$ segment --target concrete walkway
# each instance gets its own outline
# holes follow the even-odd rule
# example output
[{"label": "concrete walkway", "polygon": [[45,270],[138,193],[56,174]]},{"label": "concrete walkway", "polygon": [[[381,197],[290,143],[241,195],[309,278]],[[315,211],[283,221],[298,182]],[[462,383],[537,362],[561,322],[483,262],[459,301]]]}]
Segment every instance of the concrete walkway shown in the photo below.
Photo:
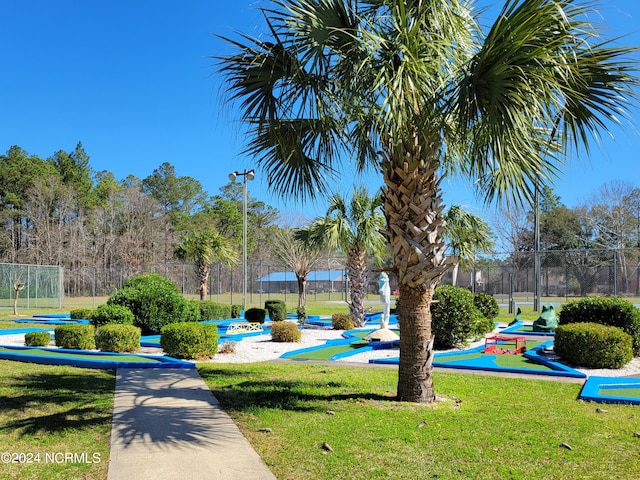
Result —
[{"label": "concrete walkway", "polygon": [[138,480],[142,479],[165,480],[212,480],[255,480],[264,479],[275,480],[274,476],[227,414],[221,408],[196,369],[118,369],[111,435],[111,447],[108,480]]}]

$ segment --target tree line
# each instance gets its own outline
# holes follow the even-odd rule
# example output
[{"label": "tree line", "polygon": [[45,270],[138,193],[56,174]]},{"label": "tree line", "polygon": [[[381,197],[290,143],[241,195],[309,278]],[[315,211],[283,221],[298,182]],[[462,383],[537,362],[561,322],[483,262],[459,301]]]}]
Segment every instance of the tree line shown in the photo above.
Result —
[{"label": "tree line", "polygon": [[[231,249],[238,249],[242,241],[242,184],[231,182],[221,188],[219,194],[210,196],[196,178],[176,175],[174,166],[165,162],[143,179],[130,175],[118,181],[110,170],[94,171],[90,165],[90,158],[80,141],[73,151],[58,150],[47,159],[32,155],[18,146],[12,146],[0,158],[0,263],[18,263],[63,266],[68,273],[88,267],[107,270],[116,266],[124,271],[124,277],[139,273],[146,264],[166,264],[186,258],[184,248],[194,233],[209,229],[224,238]],[[254,198],[249,198],[247,205],[248,229],[246,246],[254,259],[270,258],[269,238],[277,226],[278,210]],[[80,294],[81,286],[67,285],[68,294]]]}]

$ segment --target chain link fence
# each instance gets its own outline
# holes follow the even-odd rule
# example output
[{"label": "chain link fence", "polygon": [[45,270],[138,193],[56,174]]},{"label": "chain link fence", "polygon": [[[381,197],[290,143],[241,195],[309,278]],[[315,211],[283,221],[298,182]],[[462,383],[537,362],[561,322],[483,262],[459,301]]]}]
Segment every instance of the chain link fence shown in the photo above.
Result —
[{"label": "chain link fence", "polygon": [[0,263],[0,308],[62,308],[64,301],[64,271],[62,267],[53,266],[15,264],[6,264]]},{"label": "chain link fence", "polygon": [[[537,254],[533,252],[521,252],[481,256],[472,269],[460,273],[457,284],[469,288],[475,292],[485,292],[507,301],[512,298],[516,298],[520,301],[534,301],[536,292],[539,291],[539,300],[562,300],[593,295],[610,296],[618,296],[630,298],[640,297],[640,249],[620,249],[598,250],[584,250],[542,251]],[[452,271],[443,278],[443,283],[452,283]],[[536,275],[536,257],[538,257],[540,274]],[[536,290],[536,277],[539,277],[539,286]]]},{"label": "chain link fence", "polygon": [[[640,249],[620,249],[598,250],[581,250],[526,252],[501,253],[480,256],[472,267],[448,270],[441,283],[460,285],[475,292],[486,292],[497,298],[500,303],[507,304],[515,299],[519,303],[534,302],[538,291],[539,301],[564,301],[571,298],[593,295],[612,295],[640,299]],[[108,297],[121,288],[125,280],[132,275],[154,272],[170,278],[185,295],[197,296],[199,281],[192,263],[171,263],[133,266],[91,267],[67,268],[63,276],[62,268],[27,265],[0,265],[1,283],[0,306],[10,306],[16,295],[12,285],[18,280],[25,283],[25,288],[20,292],[19,305],[40,307],[61,305],[64,296]],[[298,287],[295,275],[285,266],[276,262],[250,261],[247,266],[247,304],[259,304],[270,298],[297,297]],[[346,300],[348,293],[348,281],[343,257],[325,258],[309,276],[307,283],[307,300]],[[241,266],[230,268],[220,264],[213,264],[210,269],[207,298],[214,301],[240,304],[242,300],[242,284],[243,272]],[[369,277],[370,293],[377,294],[378,273],[372,265]],[[398,288],[393,276],[391,282],[392,292]],[[536,257],[539,257],[539,275],[536,274]],[[539,289],[535,288],[539,277]]]}]

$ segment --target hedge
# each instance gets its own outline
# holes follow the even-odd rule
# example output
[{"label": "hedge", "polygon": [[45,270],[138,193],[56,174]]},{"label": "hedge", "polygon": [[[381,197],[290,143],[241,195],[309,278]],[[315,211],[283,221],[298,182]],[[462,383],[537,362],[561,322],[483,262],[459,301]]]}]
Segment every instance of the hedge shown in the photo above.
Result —
[{"label": "hedge", "polygon": [[101,304],[91,314],[89,318],[92,324],[97,327],[100,327],[104,325],[111,324],[133,325],[135,318],[130,309],[122,305],[110,304]]},{"label": "hedge", "polygon": [[301,333],[297,326],[297,324],[292,322],[286,321],[279,321],[271,324],[271,331],[272,341],[277,342],[301,342]]},{"label": "hedge", "polygon": [[640,309],[636,308],[630,301],[617,297],[585,297],[580,299],[570,301],[563,305],[559,313],[558,321],[560,325],[566,325],[572,323],[594,323],[617,327],[632,336],[633,342],[633,349],[635,356],[640,355]]},{"label": "hedge", "polygon": [[244,317],[248,322],[257,323],[261,323],[261,324],[265,322],[266,315],[266,311],[264,309],[256,308],[250,308],[245,311]]},{"label": "hedge", "polygon": [[265,309],[268,313],[269,317],[272,322],[281,321],[286,320],[286,303],[282,300],[266,300],[265,303]]},{"label": "hedge", "polygon": [[617,369],[624,366],[633,358],[632,337],[617,327],[606,326],[594,323],[573,323],[575,324],[559,325],[555,332],[554,350],[562,359],[572,364],[589,368]]},{"label": "hedge", "polygon": [[51,334],[47,331],[33,331],[25,334],[25,346],[40,346],[40,347],[49,345],[51,338]]},{"label": "hedge", "polygon": [[341,313],[337,313],[332,315],[332,326],[334,330],[351,330],[355,328],[352,316],[348,314]]},{"label": "hedge", "polygon": [[141,332],[140,328],[134,326],[129,324],[108,324],[100,327],[96,330],[95,341],[97,349],[108,352],[136,352],[140,350],[140,336]]},{"label": "hedge", "polygon": [[75,325],[63,325],[56,327],[54,331],[55,345],[61,348],[87,350],[95,348],[95,326],[88,324],[79,324]]},{"label": "hedge", "polygon": [[70,318],[73,319],[89,319],[91,318],[91,314],[93,310],[92,308],[76,308],[78,309],[74,309],[70,310]]},{"label": "hedge", "polygon": [[448,349],[464,344],[473,334],[479,319],[482,315],[474,305],[474,296],[470,291],[464,288],[450,285],[443,285],[436,288],[431,306],[432,322],[432,332],[435,336],[434,347],[439,350]]},{"label": "hedge", "polygon": [[218,343],[217,326],[212,324],[190,323],[173,323],[162,327],[160,343],[162,348],[167,355],[178,358],[185,359],[203,359],[211,357],[217,353]]},{"label": "hedge", "polygon": [[232,306],[224,304],[218,303],[208,300],[203,300],[201,301],[197,301],[200,313],[200,320],[205,320],[226,319],[233,318]]},{"label": "hedge", "polygon": [[126,280],[122,289],[108,299],[108,304],[122,305],[130,309],[135,318],[134,325],[140,327],[143,335],[160,333],[163,326],[172,323],[189,321],[194,323],[200,319],[200,311],[196,302],[184,299],[175,285],[169,280],[157,274],[146,274],[132,277]]}]

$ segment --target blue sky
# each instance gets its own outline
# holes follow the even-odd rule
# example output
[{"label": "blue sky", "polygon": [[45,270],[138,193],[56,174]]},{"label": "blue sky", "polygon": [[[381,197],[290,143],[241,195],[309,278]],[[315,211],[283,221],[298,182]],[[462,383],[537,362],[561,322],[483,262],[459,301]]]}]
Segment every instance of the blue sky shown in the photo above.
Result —
[{"label": "blue sky", "polygon": [[[130,173],[143,179],[164,162],[174,164],[178,175],[197,178],[209,194],[214,195],[227,181],[228,172],[254,167],[250,159],[242,157],[243,141],[234,122],[237,118],[221,101],[211,56],[230,51],[214,34],[233,35],[234,30],[258,35],[262,31],[260,15],[256,8],[262,2],[241,0],[55,0],[0,0],[0,66],[0,153],[4,154],[11,145],[18,145],[31,154],[46,158],[58,150],[73,151],[78,141],[82,141],[94,171],[109,170],[120,180]],[[621,178],[640,185],[638,157],[640,151],[639,112],[634,110],[632,124],[613,129],[614,139],[604,137],[602,146],[595,146],[590,160],[580,154],[571,159],[565,174],[557,183],[555,191],[567,206],[575,206],[605,182]],[[633,0],[600,0],[601,21],[609,36],[628,35],[622,43],[640,46],[640,2]],[[303,215],[309,218],[324,212],[324,203],[302,205],[289,201],[285,202],[272,194],[258,171],[255,181],[249,183],[250,194],[273,205],[294,221]],[[471,191],[463,185],[444,182],[445,202],[462,204],[478,212],[480,208]],[[377,177],[364,179],[371,189],[380,186]],[[353,175],[349,172],[342,188],[351,189]],[[481,1],[482,5],[497,3]]]}]

